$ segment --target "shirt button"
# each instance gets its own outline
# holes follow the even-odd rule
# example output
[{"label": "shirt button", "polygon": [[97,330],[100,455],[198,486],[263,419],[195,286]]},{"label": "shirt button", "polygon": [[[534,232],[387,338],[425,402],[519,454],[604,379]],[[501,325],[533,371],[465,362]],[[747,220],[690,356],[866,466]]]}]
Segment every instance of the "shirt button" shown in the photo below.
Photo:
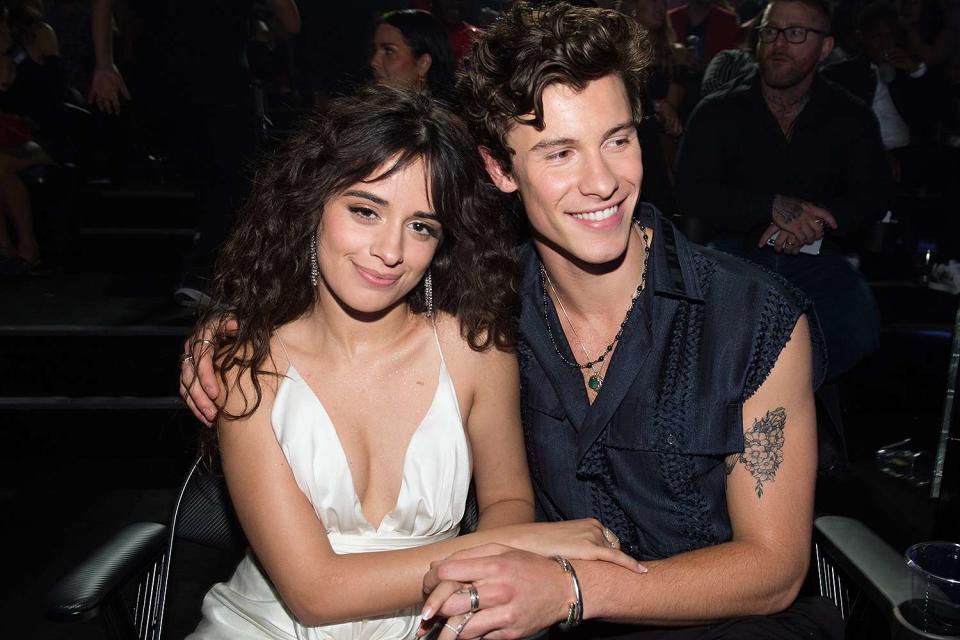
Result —
[{"label": "shirt button", "polygon": [[676,439],[674,435],[675,434],[668,434],[667,439],[667,443],[672,446],[676,444]]}]

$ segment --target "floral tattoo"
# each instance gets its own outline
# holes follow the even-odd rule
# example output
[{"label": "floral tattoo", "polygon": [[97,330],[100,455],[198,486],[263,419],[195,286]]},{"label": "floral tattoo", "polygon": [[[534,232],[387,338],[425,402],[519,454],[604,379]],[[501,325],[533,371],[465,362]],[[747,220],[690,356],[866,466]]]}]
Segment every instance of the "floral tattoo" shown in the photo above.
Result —
[{"label": "floral tattoo", "polygon": [[786,412],[782,406],[767,412],[763,418],[756,419],[750,431],[744,433],[744,452],[727,459],[726,467],[727,473],[731,473],[737,462],[741,462],[756,480],[755,488],[758,498],[762,498],[764,482],[772,482],[783,460],[784,429],[786,422]]}]

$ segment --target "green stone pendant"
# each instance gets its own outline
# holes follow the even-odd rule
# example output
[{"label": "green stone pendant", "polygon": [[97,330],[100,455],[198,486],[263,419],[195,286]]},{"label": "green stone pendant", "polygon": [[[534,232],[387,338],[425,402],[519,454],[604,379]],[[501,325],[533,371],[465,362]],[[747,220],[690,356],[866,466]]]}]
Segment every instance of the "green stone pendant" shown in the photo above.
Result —
[{"label": "green stone pendant", "polygon": [[603,379],[600,374],[594,373],[588,380],[588,387],[596,393],[599,393],[603,383]]}]

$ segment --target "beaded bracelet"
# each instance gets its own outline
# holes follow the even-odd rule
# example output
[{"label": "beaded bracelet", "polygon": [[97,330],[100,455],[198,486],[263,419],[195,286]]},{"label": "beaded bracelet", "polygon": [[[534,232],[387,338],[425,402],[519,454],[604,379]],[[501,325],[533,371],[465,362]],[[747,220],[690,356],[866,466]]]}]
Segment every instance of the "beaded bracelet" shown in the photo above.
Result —
[{"label": "beaded bracelet", "polygon": [[575,571],[571,563],[564,557],[558,555],[553,558],[561,567],[564,573],[569,574],[571,578],[574,592],[575,601],[568,604],[567,620],[558,624],[561,630],[566,631],[581,624],[583,615],[583,604],[582,595],[579,582]]}]

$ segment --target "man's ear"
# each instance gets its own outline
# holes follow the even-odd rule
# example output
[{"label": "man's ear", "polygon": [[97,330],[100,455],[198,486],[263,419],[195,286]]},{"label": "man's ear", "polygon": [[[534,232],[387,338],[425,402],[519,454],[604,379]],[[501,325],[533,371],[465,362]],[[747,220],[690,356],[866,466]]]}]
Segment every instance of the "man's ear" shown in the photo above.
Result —
[{"label": "man's ear", "polygon": [[479,151],[484,163],[485,169],[493,182],[503,193],[512,193],[517,191],[518,187],[512,175],[504,169],[502,163],[494,157],[488,148],[484,147],[479,147]]},{"label": "man's ear", "polygon": [[819,62],[824,62],[830,55],[833,49],[835,44],[835,39],[831,36],[826,36],[823,40],[819,57]]}]

